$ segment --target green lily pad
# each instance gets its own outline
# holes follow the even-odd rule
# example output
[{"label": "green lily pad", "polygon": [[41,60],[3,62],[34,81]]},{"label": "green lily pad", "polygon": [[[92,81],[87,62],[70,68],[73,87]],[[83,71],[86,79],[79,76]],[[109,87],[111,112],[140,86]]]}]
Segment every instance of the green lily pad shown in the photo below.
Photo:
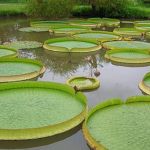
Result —
[{"label": "green lily pad", "polygon": [[96,27],[99,25],[95,22],[86,20],[74,20],[69,22],[71,26],[72,25],[76,26],[89,27]]},{"label": "green lily pad", "polygon": [[30,27],[23,27],[25,28],[20,28],[19,31],[26,32],[44,32],[49,31],[49,28],[44,28]]},{"label": "green lily pad", "polygon": [[78,33],[78,32],[90,30],[91,29],[87,27],[75,26],[68,25],[66,26],[54,27],[49,30],[51,32],[57,34],[71,34]]},{"label": "green lily pad", "polygon": [[78,39],[87,39],[96,41],[105,42],[105,41],[118,40],[120,37],[118,35],[111,33],[113,32],[98,31],[90,31],[92,32],[86,31],[88,32],[83,32],[75,34],[72,36]]},{"label": "green lily pad", "polygon": [[143,92],[149,95],[150,95],[150,73],[147,73],[144,77],[142,81],[140,82],[139,87]]},{"label": "green lily pad", "polygon": [[39,62],[34,60],[26,59],[14,59],[7,58],[3,59],[0,59],[0,82],[5,82],[20,81],[25,80],[32,79],[44,73],[45,71],[45,67]]},{"label": "green lily pad", "polygon": [[71,79],[67,80],[67,83],[66,81],[67,85],[74,87],[77,87],[78,90],[92,90],[98,88],[100,84],[99,80],[95,78],[89,77],[79,76],[81,77],[77,77],[69,78]]},{"label": "green lily pad", "polygon": [[135,65],[140,66],[141,64],[145,65],[145,66],[150,64],[150,55],[149,51],[145,50],[138,50],[132,49],[134,50],[129,49],[127,50],[110,50],[106,52],[105,57],[106,58],[112,61],[113,62],[117,62],[127,64],[137,64]]},{"label": "green lily pad", "polygon": [[147,38],[150,38],[150,32],[147,32],[146,35]]},{"label": "green lily pad", "polygon": [[15,42],[11,42],[7,44],[6,45],[6,46],[17,49],[30,49],[42,47],[43,44],[39,42],[35,41],[13,41]]},{"label": "green lily pad", "polygon": [[138,26],[135,26],[136,29],[142,31],[146,31],[144,32],[150,31],[150,26],[142,26],[144,27],[140,26],[142,27]]},{"label": "green lily pad", "polygon": [[142,33],[142,32],[138,30],[137,30],[134,28],[116,28],[116,30],[115,28],[113,32],[116,34],[124,36],[138,37],[140,37]]},{"label": "green lily pad", "polygon": [[0,58],[4,58],[8,57],[6,58],[10,57],[14,57],[18,56],[18,53],[16,49],[9,48],[2,45],[0,45]]},{"label": "green lily pad", "polygon": [[107,42],[103,43],[103,47],[107,49],[123,49],[121,50],[126,49],[130,49],[145,50],[150,50],[150,43],[146,42],[136,41],[110,41],[112,42]]},{"label": "green lily pad", "polygon": [[134,97],[128,98],[126,102],[123,102],[123,101],[119,99],[115,99],[109,100],[98,105],[90,111],[88,117],[87,117],[83,126],[83,132],[85,137],[92,149],[99,150],[133,150],[133,149],[140,150],[144,149],[145,150],[149,150],[150,144],[149,140],[150,140],[149,132],[150,126],[150,114],[149,116],[150,110],[150,96],[138,96]]},{"label": "green lily pad", "polygon": [[63,84],[47,82],[28,82],[18,82],[14,83],[0,84],[0,107],[1,111],[0,116],[0,140],[17,140],[34,139],[39,138],[56,135],[57,134],[62,133],[73,128],[78,125],[83,121],[87,111],[87,105],[85,96],[79,92],[75,94],[74,90],[68,86]]},{"label": "green lily pad", "polygon": [[90,52],[97,51],[101,49],[101,46],[96,42],[90,41],[71,38],[53,38],[55,39],[50,39],[44,42],[44,46],[43,46],[45,49],[54,51],[59,52]]},{"label": "green lily pad", "polygon": [[95,22],[99,25],[97,26],[101,26],[114,27],[118,27],[120,24],[120,20],[116,19],[108,18],[89,18],[88,21]]},{"label": "green lily pad", "polygon": [[145,31],[145,32],[150,31],[150,21],[148,20],[144,20],[146,21],[136,21],[134,24],[136,29],[138,30]]},{"label": "green lily pad", "polygon": [[150,26],[150,20],[146,20],[144,21],[135,21],[134,24],[135,26],[139,26],[143,27],[146,26]]},{"label": "green lily pad", "polygon": [[35,21],[30,23],[31,27],[36,27],[41,28],[45,27],[43,28],[50,28],[54,26],[61,26],[69,23],[65,21]]}]

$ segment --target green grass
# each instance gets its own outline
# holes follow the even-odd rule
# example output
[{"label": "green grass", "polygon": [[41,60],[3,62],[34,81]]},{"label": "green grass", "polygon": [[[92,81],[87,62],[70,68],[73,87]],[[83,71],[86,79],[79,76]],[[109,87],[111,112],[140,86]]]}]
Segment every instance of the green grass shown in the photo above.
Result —
[{"label": "green grass", "polygon": [[25,14],[25,8],[26,4],[20,3],[1,3],[0,6],[0,16],[12,16]]}]

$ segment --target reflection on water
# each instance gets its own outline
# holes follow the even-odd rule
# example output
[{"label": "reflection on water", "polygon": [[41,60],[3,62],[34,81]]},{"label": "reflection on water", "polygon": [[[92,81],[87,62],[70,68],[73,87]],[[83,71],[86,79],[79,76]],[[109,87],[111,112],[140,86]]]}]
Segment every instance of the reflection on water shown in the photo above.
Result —
[{"label": "reflection on water", "polygon": [[[47,69],[43,76],[38,78],[39,81],[49,81],[60,82],[64,83],[69,77],[79,75],[94,76],[96,71],[100,71],[100,76],[96,77],[100,80],[100,88],[95,91],[89,92],[84,92],[88,99],[88,104],[90,108],[94,106],[100,102],[110,98],[119,97],[125,99],[130,96],[139,95],[143,94],[138,88],[138,84],[142,79],[145,74],[150,71],[150,67],[129,67],[121,66],[121,64],[112,64],[104,59],[105,50],[100,50],[100,52],[85,54],[58,53],[51,52],[42,48],[38,49],[30,50],[20,50],[20,57],[24,57],[33,59],[37,59],[43,62]],[[66,133],[57,136],[35,140],[23,141],[15,141],[11,142],[7,141],[0,141],[0,149],[15,149],[44,150],[90,150],[86,143],[83,137],[81,130],[81,126],[80,126]],[[0,19],[0,41],[7,42],[17,40],[29,40],[43,42],[47,39],[54,37],[47,32],[39,33],[27,33],[21,32],[16,29],[30,25],[29,24],[29,20],[16,18],[12,19]],[[131,27],[131,24],[121,24],[121,26]]]}]

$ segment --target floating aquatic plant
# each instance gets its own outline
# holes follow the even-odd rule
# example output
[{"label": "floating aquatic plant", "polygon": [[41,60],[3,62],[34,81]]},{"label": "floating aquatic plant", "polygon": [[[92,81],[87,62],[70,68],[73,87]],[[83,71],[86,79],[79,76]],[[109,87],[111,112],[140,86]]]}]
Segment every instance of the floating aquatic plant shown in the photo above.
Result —
[{"label": "floating aquatic plant", "polygon": [[42,47],[43,44],[39,42],[35,41],[12,41],[14,42],[7,43],[6,46],[17,49],[30,49]]}]

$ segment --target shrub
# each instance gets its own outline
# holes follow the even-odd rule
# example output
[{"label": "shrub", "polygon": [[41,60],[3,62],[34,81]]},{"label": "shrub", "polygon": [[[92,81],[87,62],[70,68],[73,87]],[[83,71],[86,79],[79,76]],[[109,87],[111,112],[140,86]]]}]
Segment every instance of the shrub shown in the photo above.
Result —
[{"label": "shrub", "polygon": [[144,18],[150,18],[150,8],[148,8],[144,6],[136,6],[134,7],[129,7],[127,8],[125,14],[123,15],[125,16],[123,17],[136,19],[141,18],[139,19]]},{"label": "shrub", "polygon": [[93,7],[98,14],[99,15],[105,17],[121,17],[122,13],[123,15],[126,9],[129,5],[135,5],[136,3],[136,1],[132,0],[95,0],[92,4]]},{"label": "shrub", "polygon": [[36,17],[53,18],[69,17],[70,16],[73,5],[73,4],[72,0],[32,0],[28,2],[27,13],[28,15]]},{"label": "shrub", "polygon": [[74,7],[73,6],[72,14],[73,16],[80,17],[93,17],[93,15],[92,6],[88,5],[78,5]]}]

